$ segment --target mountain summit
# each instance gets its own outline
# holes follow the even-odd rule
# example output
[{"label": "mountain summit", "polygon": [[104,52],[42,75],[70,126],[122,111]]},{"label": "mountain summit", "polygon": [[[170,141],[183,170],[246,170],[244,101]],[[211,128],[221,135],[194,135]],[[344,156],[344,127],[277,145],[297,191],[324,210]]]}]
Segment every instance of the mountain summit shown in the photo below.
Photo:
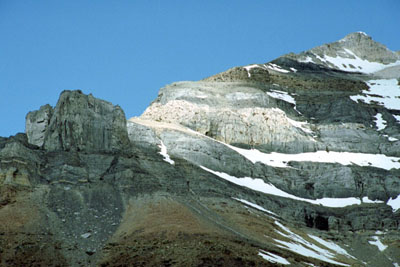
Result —
[{"label": "mountain summit", "polygon": [[400,103],[399,56],[362,32],[350,34],[336,42],[320,46],[299,54],[287,54],[270,62],[236,67],[196,82],[176,82],[161,88],[158,96],[140,117],[126,119],[121,107],[78,91],[63,90],[55,107],[47,105],[26,115],[26,133],[0,139],[0,265],[9,266],[274,266],[398,266],[400,261]]},{"label": "mountain summit", "polygon": [[390,50],[385,46],[375,41],[364,32],[356,32],[348,35],[339,41],[317,47],[297,55],[291,54],[289,57],[293,58],[301,62],[310,62],[332,68],[345,71],[366,73],[371,74],[392,67],[396,67],[400,66],[400,55]]}]

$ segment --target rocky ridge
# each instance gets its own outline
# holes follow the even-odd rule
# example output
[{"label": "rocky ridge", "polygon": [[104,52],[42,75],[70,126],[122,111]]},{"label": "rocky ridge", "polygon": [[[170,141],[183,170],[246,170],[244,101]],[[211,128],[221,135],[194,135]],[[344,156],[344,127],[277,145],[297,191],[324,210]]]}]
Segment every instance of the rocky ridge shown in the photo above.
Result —
[{"label": "rocky ridge", "polygon": [[[354,33],[335,43],[324,45],[296,55],[289,54],[268,63],[238,67],[197,82],[177,82],[162,88],[157,98],[140,117],[127,120],[121,108],[80,91],[63,91],[54,109],[48,104],[26,116],[26,133],[0,140],[0,265],[114,266],[124,265],[147,266],[270,266],[278,264],[297,266],[392,266],[400,262],[400,210],[400,105],[396,104],[400,95],[396,66],[399,56],[362,33]],[[349,66],[348,59],[369,64]],[[341,60],[347,67],[335,64]]]}]

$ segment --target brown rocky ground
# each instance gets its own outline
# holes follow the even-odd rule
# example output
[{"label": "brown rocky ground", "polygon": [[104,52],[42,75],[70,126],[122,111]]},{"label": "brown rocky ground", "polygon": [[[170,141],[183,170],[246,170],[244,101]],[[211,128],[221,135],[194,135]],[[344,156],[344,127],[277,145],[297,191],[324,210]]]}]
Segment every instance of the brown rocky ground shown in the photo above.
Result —
[{"label": "brown rocky ground", "polygon": [[[321,261],[292,253],[281,249],[275,246],[273,238],[283,239],[276,231],[275,218],[236,202],[222,199],[201,199],[194,196],[183,204],[182,199],[169,196],[158,196],[154,195],[131,200],[125,213],[123,221],[118,229],[104,249],[102,258],[100,262],[100,266],[278,266],[263,259],[257,254],[261,250],[268,251],[286,258],[297,266],[306,266],[306,262],[321,266],[335,266]],[[345,262],[350,259],[340,258]],[[358,266],[355,261],[353,266]]]},{"label": "brown rocky ground", "polygon": [[167,197],[158,197],[152,198],[147,197],[130,202],[124,217],[123,221],[111,241],[105,248],[105,256],[100,264],[106,266],[267,266],[266,262],[257,256],[257,248],[236,237],[210,220],[199,215],[200,210],[195,211],[196,207],[191,208],[174,199]]},{"label": "brown rocky ground", "polygon": [[[287,222],[278,216],[270,215],[231,199],[215,197],[199,197],[193,191],[181,196],[162,192],[131,197],[127,202],[121,221],[117,228],[101,248],[83,260],[71,262],[68,255],[80,252],[83,248],[79,245],[71,246],[58,234],[58,225],[51,221],[52,213],[43,208],[48,191],[47,186],[41,186],[31,189],[27,187],[2,185],[0,189],[0,266],[278,266],[257,255],[261,251],[267,251],[291,261],[292,266],[307,266],[311,264],[318,266],[337,266],[316,259],[300,255],[279,247],[276,239],[293,242],[290,238],[281,235],[282,230],[274,223],[278,221],[309,242],[314,242],[306,235],[310,231]],[[334,260],[354,266],[364,266],[359,262],[338,254]],[[335,240],[335,233],[324,233],[324,240]],[[354,243],[355,248],[363,245]],[[397,246],[391,243],[391,247]]]},{"label": "brown rocky ground", "polygon": [[54,240],[52,232],[48,229],[46,221],[46,216],[41,208],[36,201],[39,195],[45,193],[41,190],[34,192],[28,188],[17,186],[2,185],[0,189],[0,266],[67,266],[67,262],[59,250],[61,245]]}]

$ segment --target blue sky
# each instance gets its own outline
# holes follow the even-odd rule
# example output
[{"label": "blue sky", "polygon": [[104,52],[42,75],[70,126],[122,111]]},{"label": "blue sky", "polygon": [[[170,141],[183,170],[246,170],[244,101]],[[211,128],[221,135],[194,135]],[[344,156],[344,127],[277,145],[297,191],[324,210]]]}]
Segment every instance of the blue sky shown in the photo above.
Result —
[{"label": "blue sky", "polygon": [[392,50],[400,50],[400,0],[355,1],[293,0],[265,1],[258,0],[246,1],[217,1],[213,0],[191,1],[118,1],[50,0],[20,1],[0,0],[0,136],[7,136],[24,131],[26,113],[48,103],[54,107],[62,89],[78,89],[121,106],[124,110],[127,118],[139,115],[156,97],[160,88],[174,81],[189,80],[198,80],[235,66],[267,62],[289,52],[300,52],[325,43],[335,41],[352,32],[363,31]]}]

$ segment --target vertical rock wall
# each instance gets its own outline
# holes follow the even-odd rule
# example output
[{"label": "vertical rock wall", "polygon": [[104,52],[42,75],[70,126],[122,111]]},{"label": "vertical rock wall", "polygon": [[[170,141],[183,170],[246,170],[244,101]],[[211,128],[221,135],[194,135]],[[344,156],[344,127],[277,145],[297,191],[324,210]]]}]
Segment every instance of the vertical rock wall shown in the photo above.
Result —
[{"label": "vertical rock wall", "polygon": [[129,145],[125,114],[119,106],[115,106],[109,102],[95,98],[91,95],[86,95],[78,90],[76,91],[63,91],[55,108],[53,111],[49,105],[43,106],[40,110],[28,113],[26,120],[26,132],[30,143],[35,145],[42,146],[48,151],[63,150],[67,151],[110,152],[120,150]]}]

